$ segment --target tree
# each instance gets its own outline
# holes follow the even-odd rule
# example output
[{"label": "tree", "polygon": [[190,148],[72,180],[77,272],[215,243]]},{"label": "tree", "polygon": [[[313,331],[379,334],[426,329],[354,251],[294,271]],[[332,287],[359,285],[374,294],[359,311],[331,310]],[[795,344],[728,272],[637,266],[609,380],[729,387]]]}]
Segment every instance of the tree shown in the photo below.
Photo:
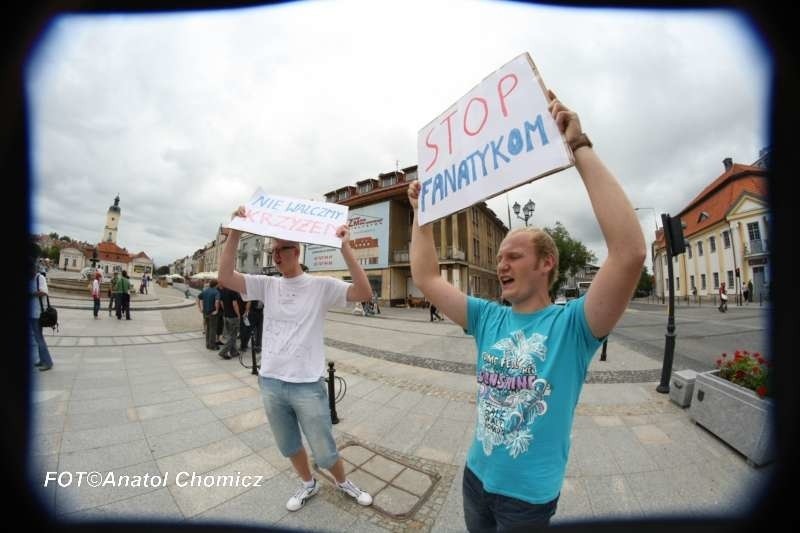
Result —
[{"label": "tree", "polygon": [[165,275],[169,274],[169,267],[170,266],[167,265],[159,267],[155,270],[155,275]]},{"label": "tree", "polygon": [[56,246],[51,246],[48,250],[47,248],[45,256],[49,258],[54,264],[58,264],[60,253],[60,249]]},{"label": "tree", "polygon": [[568,276],[574,276],[580,269],[593,262],[597,261],[596,255],[585,247],[581,242],[572,238],[567,230],[560,221],[556,221],[555,228],[545,227],[544,229],[554,240],[559,253],[559,260],[558,275],[550,290],[551,296],[555,297],[555,292],[564,284]]},{"label": "tree", "polygon": [[58,233],[54,232],[52,232],[47,235],[52,239],[57,240],[59,239],[59,237]]},{"label": "tree", "polygon": [[636,296],[643,296],[651,294],[654,284],[653,277],[648,271],[646,266],[643,266],[639,281],[636,290]]},{"label": "tree", "polygon": [[72,239],[69,237],[65,235],[62,235],[60,238],[60,240],[67,242],[72,242]]}]

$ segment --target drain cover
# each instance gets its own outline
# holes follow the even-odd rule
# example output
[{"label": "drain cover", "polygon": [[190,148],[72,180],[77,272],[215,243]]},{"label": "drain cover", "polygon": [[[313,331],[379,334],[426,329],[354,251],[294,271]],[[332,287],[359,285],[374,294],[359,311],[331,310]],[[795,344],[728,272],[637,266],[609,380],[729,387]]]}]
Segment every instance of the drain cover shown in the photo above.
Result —
[{"label": "drain cover", "polygon": [[[362,489],[373,496],[372,508],[379,513],[397,520],[407,520],[413,517],[434,491],[441,478],[438,473],[424,470],[413,465],[411,461],[404,461],[394,454],[390,455],[362,443],[350,441],[339,446],[339,453],[344,462],[347,477]],[[315,464],[315,470],[334,484],[333,479],[328,472],[320,469]]]}]

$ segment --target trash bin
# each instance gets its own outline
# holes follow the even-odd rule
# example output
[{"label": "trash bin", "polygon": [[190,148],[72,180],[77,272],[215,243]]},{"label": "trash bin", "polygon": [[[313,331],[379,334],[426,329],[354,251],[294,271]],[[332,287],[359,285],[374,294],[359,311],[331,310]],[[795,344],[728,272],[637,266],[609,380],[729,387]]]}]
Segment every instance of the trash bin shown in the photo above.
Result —
[{"label": "trash bin", "polygon": [[673,372],[671,381],[669,394],[671,401],[682,407],[688,407],[691,403],[693,392],[694,383],[697,376],[697,372],[693,370],[683,370]]}]

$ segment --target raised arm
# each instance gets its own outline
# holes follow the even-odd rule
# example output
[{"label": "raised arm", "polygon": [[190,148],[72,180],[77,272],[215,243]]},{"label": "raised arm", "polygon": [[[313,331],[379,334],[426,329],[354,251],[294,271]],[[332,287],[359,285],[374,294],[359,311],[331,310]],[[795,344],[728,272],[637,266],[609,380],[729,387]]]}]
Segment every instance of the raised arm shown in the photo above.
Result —
[{"label": "raised arm", "polygon": [[428,300],[457,324],[466,329],[467,325],[466,313],[467,305],[466,295],[440,276],[438,259],[434,243],[432,224],[426,224],[423,228],[418,225],[418,202],[420,187],[419,181],[415,181],[409,184],[408,192],[409,200],[414,211],[410,255],[412,277],[416,286],[420,289]]},{"label": "raised arm", "polygon": [[349,244],[349,230],[346,225],[342,225],[337,229],[336,236],[342,239],[342,244],[341,253],[346,264],[352,280],[352,284],[348,289],[346,297],[348,302],[359,302],[369,300],[372,295],[372,290],[365,272],[357,260]]},{"label": "raised arm", "polygon": [[605,239],[608,251],[607,259],[596,275],[587,294],[584,308],[587,321],[592,333],[597,337],[603,337],[610,333],[627,307],[640,276],[646,253],[644,237],[633,208],[620,184],[602,162],[590,144],[580,142],[584,137],[577,114],[566,107],[550,92],[550,111],[570,146],[578,145],[573,152],[577,169],[585,185],[596,217]]},{"label": "raised arm", "polygon": [[[227,234],[227,238],[220,258],[218,276],[219,281],[225,286],[237,292],[242,293],[246,293],[246,286],[244,276],[234,270],[235,256],[241,234],[241,231],[229,228],[225,230]],[[232,218],[245,216],[245,210],[244,206],[239,206],[232,216]]]}]

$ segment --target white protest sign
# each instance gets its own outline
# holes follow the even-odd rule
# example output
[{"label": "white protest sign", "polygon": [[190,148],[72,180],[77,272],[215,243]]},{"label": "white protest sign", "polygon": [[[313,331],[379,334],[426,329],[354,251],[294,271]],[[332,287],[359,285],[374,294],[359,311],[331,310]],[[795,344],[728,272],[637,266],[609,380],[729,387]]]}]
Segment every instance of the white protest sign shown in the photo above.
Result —
[{"label": "white protest sign", "polygon": [[567,168],[575,164],[572,155],[548,110],[548,100],[543,82],[528,53],[524,53],[493,73],[420,131],[418,138],[418,172],[420,177],[419,220],[421,225],[451,214],[517,186]]},{"label": "white protest sign", "polygon": [[348,218],[348,207],[343,205],[292,198],[268,194],[259,187],[245,205],[246,216],[233,218],[225,227],[265,236],[273,237],[285,240],[324,245],[341,249],[341,240],[336,235],[336,230],[342,225],[346,225]]}]

